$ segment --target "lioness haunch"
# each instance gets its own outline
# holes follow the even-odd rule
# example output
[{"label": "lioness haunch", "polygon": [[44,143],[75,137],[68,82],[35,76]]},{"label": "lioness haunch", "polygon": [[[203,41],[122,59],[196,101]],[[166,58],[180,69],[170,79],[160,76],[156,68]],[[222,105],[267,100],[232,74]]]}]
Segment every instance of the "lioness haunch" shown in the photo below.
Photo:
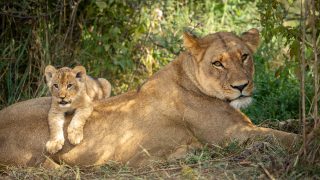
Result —
[{"label": "lioness haunch", "polygon": [[[256,29],[252,29],[239,36],[226,32],[220,32],[208,35],[202,38],[197,38],[185,33],[184,40],[185,51],[180,53],[177,58],[148,79],[137,91],[125,93],[108,99],[93,102],[93,111],[84,128],[84,139],[80,144],[74,146],[66,142],[61,151],[53,155],[48,155],[53,161],[46,160],[45,144],[49,136],[47,117],[50,106],[50,98],[38,98],[14,104],[0,111],[0,164],[24,166],[34,166],[42,164],[48,166],[63,161],[70,165],[100,165],[106,163],[110,160],[125,163],[131,166],[135,166],[147,163],[151,160],[165,160],[183,155],[189,147],[206,144],[215,144],[234,139],[243,140],[253,136],[262,135],[273,135],[286,145],[292,144],[297,135],[271,129],[257,127],[243,114],[237,108],[247,105],[251,98],[253,86],[252,80],[254,71],[252,55],[258,46],[259,42],[259,33]],[[67,117],[65,123],[69,123],[71,117]]]}]

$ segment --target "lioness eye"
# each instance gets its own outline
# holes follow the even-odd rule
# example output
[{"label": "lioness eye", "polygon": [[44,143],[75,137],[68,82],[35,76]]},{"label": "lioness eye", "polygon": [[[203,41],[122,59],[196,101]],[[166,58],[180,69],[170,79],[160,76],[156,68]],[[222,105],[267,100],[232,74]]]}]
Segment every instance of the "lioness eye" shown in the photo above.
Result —
[{"label": "lioness eye", "polygon": [[216,61],[211,63],[213,64],[211,65],[218,67],[223,67],[222,63],[220,61]]},{"label": "lioness eye", "polygon": [[69,84],[68,83],[67,88],[71,88],[73,85],[74,84]]},{"label": "lioness eye", "polygon": [[243,62],[248,58],[248,54],[243,54],[241,57],[241,59]]},{"label": "lioness eye", "polygon": [[54,84],[52,85],[56,88],[58,88],[58,84]]}]

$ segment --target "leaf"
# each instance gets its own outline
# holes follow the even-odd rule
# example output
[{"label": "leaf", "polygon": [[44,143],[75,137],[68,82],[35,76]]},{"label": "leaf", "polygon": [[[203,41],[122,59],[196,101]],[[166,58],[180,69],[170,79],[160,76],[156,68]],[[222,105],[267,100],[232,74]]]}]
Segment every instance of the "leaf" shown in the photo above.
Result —
[{"label": "leaf", "polygon": [[291,58],[296,57],[298,57],[299,51],[299,42],[297,40],[293,41],[293,42],[290,46],[290,51],[289,49],[290,53],[290,56]]},{"label": "leaf", "polygon": [[101,0],[98,0],[95,2],[98,7],[100,11],[103,11],[106,7],[107,9],[107,4]]}]

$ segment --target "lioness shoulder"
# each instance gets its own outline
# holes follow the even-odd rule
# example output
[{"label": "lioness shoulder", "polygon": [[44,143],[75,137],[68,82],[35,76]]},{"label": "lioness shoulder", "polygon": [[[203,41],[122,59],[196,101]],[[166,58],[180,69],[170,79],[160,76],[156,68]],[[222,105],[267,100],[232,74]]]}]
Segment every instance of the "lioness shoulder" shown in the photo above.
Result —
[{"label": "lioness shoulder", "polygon": [[64,123],[65,114],[74,112],[73,117],[68,127],[68,138],[71,144],[79,144],[83,138],[83,127],[87,118],[91,115],[93,109],[92,104],[93,100],[101,99],[109,97],[111,93],[111,86],[108,80],[102,78],[94,79],[87,75],[84,66],[77,66],[72,69],[68,67],[64,67],[57,69],[49,64],[45,69],[45,74],[47,85],[52,96],[52,101],[48,116],[48,120],[50,132],[50,139],[46,144],[46,148],[49,153],[55,153],[61,149],[64,143],[63,125]]}]

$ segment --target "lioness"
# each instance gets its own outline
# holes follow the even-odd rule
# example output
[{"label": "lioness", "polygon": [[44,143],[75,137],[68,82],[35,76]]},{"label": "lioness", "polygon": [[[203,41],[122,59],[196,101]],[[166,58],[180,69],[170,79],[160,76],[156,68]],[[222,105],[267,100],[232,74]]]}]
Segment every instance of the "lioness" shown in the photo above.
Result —
[{"label": "lioness", "polygon": [[[251,29],[240,36],[227,32],[220,32],[208,35],[202,38],[194,37],[186,33],[184,37],[184,45],[186,49],[173,61],[156,73],[137,90],[103,100],[93,102],[94,109],[84,129],[84,139],[78,146],[72,146],[66,142],[61,151],[49,156],[57,163],[61,160],[70,165],[102,165],[110,160],[125,163],[131,166],[135,166],[147,163],[151,160],[164,160],[184,154],[184,147],[191,147],[198,144],[215,144],[225,142],[232,139],[244,140],[252,136],[273,135],[286,145],[290,145],[297,136],[293,134],[267,128],[257,127],[244,115],[237,108],[247,104],[252,93],[254,68],[253,63],[253,54],[259,43],[259,32],[255,29]],[[47,115],[50,108],[50,98],[38,98],[14,104],[0,111],[0,162],[7,165],[34,166],[41,164],[47,165],[52,164],[48,162],[43,154],[46,141],[49,135],[47,127]],[[70,121],[71,117],[67,117],[66,122]]]},{"label": "lioness", "polygon": [[109,97],[111,93],[111,84],[106,79],[102,78],[94,79],[87,75],[84,66],[77,66],[72,69],[68,67],[57,69],[49,64],[45,69],[45,74],[47,85],[52,96],[51,106],[48,115],[48,120],[50,132],[50,139],[46,144],[46,148],[49,153],[53,154],[62,149],[64,142],[63,126],[66,113],[74,113],[73,117],[67,129],[69,142],[75,145],[80,143],[83,138],[83,128],[87,119],[91,114],[93,110],[92,101]]}]

